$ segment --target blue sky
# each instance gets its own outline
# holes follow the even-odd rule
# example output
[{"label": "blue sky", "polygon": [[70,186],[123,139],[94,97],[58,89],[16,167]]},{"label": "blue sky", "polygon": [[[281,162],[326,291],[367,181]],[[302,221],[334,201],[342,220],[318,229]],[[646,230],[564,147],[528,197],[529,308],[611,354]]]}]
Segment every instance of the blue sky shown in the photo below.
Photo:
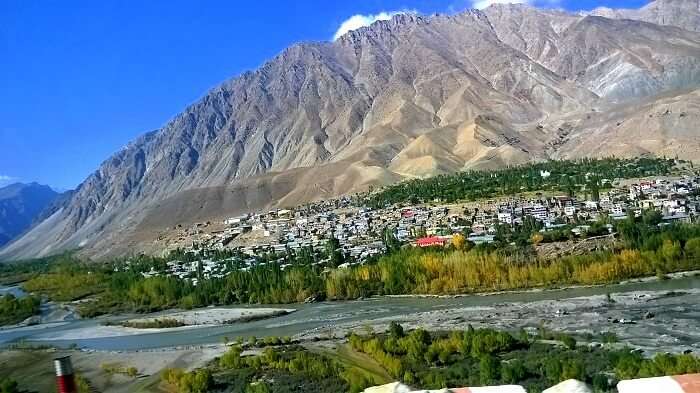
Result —
[{"label": "blue sky", "polygon": [[[248,69],[253,69],[296,41],[331,40],[341,25],[354,15],[364,15],[347,22],[367,22],[383,12],[414,10],[422,13],[453,12],[473,6],[479,0],[365,0],[333,2],[327,0],[267,1],[211,1],[202,2],[174,0],[134,1],[44,1],[6,0],[0,2],[0,185],[15,181],[37,181],[61,189],[74,188],[105,159],[140,134],[158,128],[213,86]],[[640,7],[646,0],[532,0],[536,5],[562,7],[570,10],[591,9],[601,5],[613,7]]]}]

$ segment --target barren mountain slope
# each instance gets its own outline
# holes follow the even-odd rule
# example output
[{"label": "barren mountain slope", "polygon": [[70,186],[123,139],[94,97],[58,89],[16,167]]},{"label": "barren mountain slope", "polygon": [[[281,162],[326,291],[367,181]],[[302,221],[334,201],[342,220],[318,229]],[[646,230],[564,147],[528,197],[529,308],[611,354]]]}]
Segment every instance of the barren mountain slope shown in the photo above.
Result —
[{"label": "barren mountain slope", "polygon": [[[605,117],[619,113],[638,116],[635,106],[606,113],[610,100],[645,96],[648,102],[681,86],[688,89],[699,84],[700,34],[648,23],[581,16],[529,8],[501,6],[449,16],[401,15],[349,33],[333,43],[309,43],[292,46],[254,72],[248,72],[217,87],[157,131],[146,134],[106,161],[66,200],[47,213],[48,218],[22,238],[0,251],[0,259],[45,255],[62,249],[82,247],[87,255],[100,256],[149,249],[157,229],[196,220],[221,218],[242,211],[289,205],[339,195],[398,180],[407,176],[423,176],[466,168],[499,166],[555,156],[606,153],[582,142],[574,143],[573,134],[582,139],[600,129],[582,123],[580,130],[564,136],[558,123],[584,118],[593,108]],[[668,140],[649,152],[664,153],[675,143]]]},{"label": "barren mountain slope", "polygon": [[631,9],[612,9],[603,7],[593,10],[591,14],[613,19],[629,19],[640,20],[661,25],[665,25],[674,26],[693,31],[700,31],[700,0],[654,0],[639,10]]},{"label": "barren mountain slope", "polygon": [[687,92],[675,92],[638,104],[615,107],[602,112],[591,112],[585,116],[567,117],[555,120],[547,124],[547,128],[553,133],[558,133],[559,137],[552,140],[549,147],[556,158],[575,158],[587,156],[598,157],[613,155],[624,157],[630,157],[646,154],[673,157],[677,156],[684,159],[697,160],[700,155],[700,89]]},{"label": "barren mountain slope", "polygon": [[700,42],[698,33],[633,20],[613,20],[597,16],[573,16],[558,11],[542,10],[522,5],[494,5],[485,11],[502,41],[521,50],[533,59],[555,73],[584,86],[604,98],[619,101],[655,95],[660,92],[697,86],[700,81]]}]

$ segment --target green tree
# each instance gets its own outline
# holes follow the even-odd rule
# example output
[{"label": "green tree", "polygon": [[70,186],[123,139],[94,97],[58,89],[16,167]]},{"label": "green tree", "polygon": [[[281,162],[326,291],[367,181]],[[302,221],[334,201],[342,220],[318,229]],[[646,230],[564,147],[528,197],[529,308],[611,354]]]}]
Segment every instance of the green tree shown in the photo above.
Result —
[{"label": "green tree", "polygon": [[246,388],[246,393],[271,393],[271,390],[269,386],[266,382],[260,381],[261,382],[256,382],[248,384]]},{"label": "green tree", "polygon": [[506,363],[502,364],[501,371],[501,377],[503,381],[509,384],[516,384],[525,379],[527,374],[527,370],[525,366],[521,360],[517,359],[513,359]]},{"label": "green tree", "polygon": [[402,326],[398,323],[394,321],[392,321],[389,326],[389,333],[390,337],[397,339],[403,338],[404,334],[404,330]]},{"label": "green tree", "polygon": [[576,349],[577,342],[576,341],[573,336],[567,335],[562,335],[560,338],[561,342],[569,349],[572,350]]},{"label": "green tree", "polygon": [[17,382],[7,377],[0,376],[0,393],[18,393],[19,391],[18,385]]},{"label": "green tree", "polygon": [[395,252],[401,248],[401,242],[397,238],[394,233],[393,228],[388,227],[384,229],[384,230],[382,239],[386,248],[387,248],[387,252]]},{"label": "green tree", "polygon": [[335,236],[331,235],[326,244],[326,254],[329,259],[331,267],[336,267],[344,263],[344,257],[341,246],[339,240]]},{"label": "green tree", "polygon": [[500,376],[500,361],[495,356],[489,355],[485,355],[480,358],[479,364],[479,380],[482,385],[489,385],[495,382]]},{"label": "green tree", "polygon": [[700,237],[695,237],[686,241],[684,249],[685,254],[687,258],[695,260],[700,260]]}]

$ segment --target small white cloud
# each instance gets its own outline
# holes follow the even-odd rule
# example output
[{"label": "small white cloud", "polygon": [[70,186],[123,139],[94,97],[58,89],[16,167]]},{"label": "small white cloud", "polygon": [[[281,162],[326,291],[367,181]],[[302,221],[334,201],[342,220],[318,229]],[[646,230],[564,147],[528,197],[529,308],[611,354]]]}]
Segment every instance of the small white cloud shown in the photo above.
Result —
[{"label": "small white cloud", "polygon": [[406,12],[395,11],[390,12],[381,12],[377,14],[372,14],[364,15],[360,14],[354,15],[342,22],[340,26],[333,37],[334,41],[346,33],[363,27],[368,26],[377,21],[386,20],[390,20],[393,16]]},{"label": "small white cloud", "polygon": [[16,180],[14,177],[5,175],[0,175],[0,187],[7,185]]},{"label": "small white cloud", "polygon": [[494,4],[530,4],[530,0],[474,0],[472,3],[472,7],[478,9],[484,9]]}]

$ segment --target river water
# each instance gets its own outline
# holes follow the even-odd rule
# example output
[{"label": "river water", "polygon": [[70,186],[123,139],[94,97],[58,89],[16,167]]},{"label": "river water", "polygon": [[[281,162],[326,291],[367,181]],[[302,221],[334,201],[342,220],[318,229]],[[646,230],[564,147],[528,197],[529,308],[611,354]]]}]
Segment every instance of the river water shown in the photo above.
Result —
[{"label": "river water", "polygon": [[0,284],[0,296],[3,296],[7,294],[11,294],[18,298],[26,296],[26,293],[18,286],[1,286]]},{"label": "river water", "polygon": [[[72,330],[100,325],[104,320],[79,320],[0,331],[0,345],[20,341],[65,347],[75,344],[83,348],[102,350],[135,350],[202,345],[223,342],[225,337],[232,339],[239,337],[290,336],[311,330],[331,329],[335,325],[381,318],[400,317],[415,313],[446,310],[468,307],[491,306],[504,303],[525,303],[549,300],[559,300],[613,293],[623,293],[639,291],[680,291],[700,288],[700,277],[688,277],[671,280],[611,285],[601,287],[576,288],[560,290],[507,293],[484,296],[466,296],[451,298],[380,297],[364,300],[340,302],[325,302],[310,304],[286,305],[285,308],[296,308],[296,312],[277,318],[231,325],[124,336],[69,340],[51,339]],[[694,302],[690,307],[697,307],[698,302]]]}]

